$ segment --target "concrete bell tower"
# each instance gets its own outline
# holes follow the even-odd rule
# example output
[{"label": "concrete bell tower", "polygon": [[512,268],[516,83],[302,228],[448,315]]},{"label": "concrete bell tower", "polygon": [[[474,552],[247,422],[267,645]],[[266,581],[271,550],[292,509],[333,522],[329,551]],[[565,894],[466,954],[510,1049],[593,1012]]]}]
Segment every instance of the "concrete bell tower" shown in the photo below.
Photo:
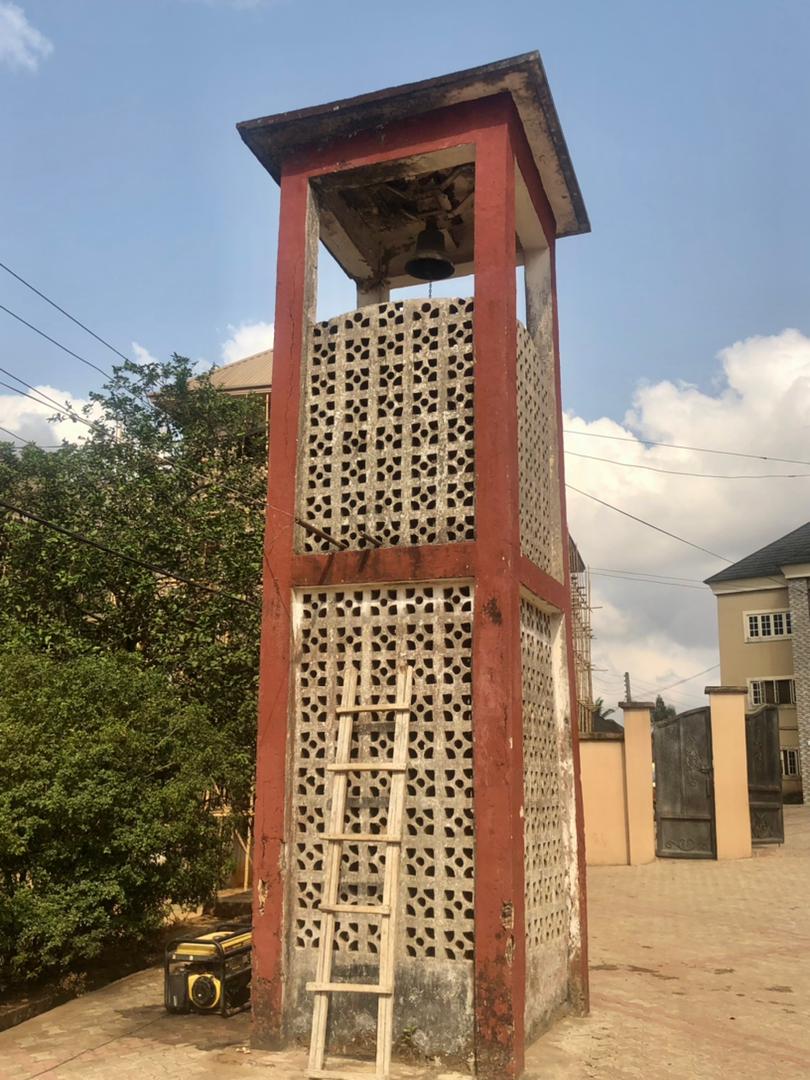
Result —
[{"label": "concrete bell tower", "polygon": [[[244,141],[281,188],[265,562],[254,869],[254,1038],[264,1046],[307,1040],[313,1004],[304,984],[312,978],[319,944],[324,830],[329,805],[336,705],[347,665],[359,671],[361,701],[392,700],[397,666],[407,660],[414,677],[397,942],[394,1047],[471,1067],[482,1078],[518,1077],[526,1046],[565,1002],[580,1010],[587,1004],[584,876],[563,467],[554,255],[557,238],[589,231],[588,220],[539,56],[532,53],[475,69],[238,125]],[[369,915],[339,918],[334,951],[337,978],[368,982],[379,957],[379,927]],[[357,286],[357,307],[325,322],[315,321],[318,242],[326,247]],[[345,843],[341,870],[345,902],[371,903],[381,890],[381,852],[372,845]],[[416,283],[416,254],[446,261],[457,277],[473,276],[473,295],[399,300],[391,291]],[[340,996],[329,1017],[332,1049],[360,1049],[374,1037],[374,1002]],[[386,778],[362,773],[350,782],[349,801],[361,833],[385,832]],[[390,755],[390,725],[357,728],[364,758]],[[525,325],[517,320],[518,279],[525,290]]]}]

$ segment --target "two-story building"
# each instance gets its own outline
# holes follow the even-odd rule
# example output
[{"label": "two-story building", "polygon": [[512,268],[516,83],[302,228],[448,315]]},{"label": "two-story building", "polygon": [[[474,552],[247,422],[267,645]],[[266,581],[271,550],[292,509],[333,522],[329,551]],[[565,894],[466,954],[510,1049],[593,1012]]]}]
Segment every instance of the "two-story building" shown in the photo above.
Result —
[{"label": "two-story building", "polygon": [[705,580],[717,598],[721,682],[725,685],[747,685],[749,709],[769,703],[778,707],[784,795],[786,801],[802,801],[802,775],[810,775],[810,559],[810,521]]}]

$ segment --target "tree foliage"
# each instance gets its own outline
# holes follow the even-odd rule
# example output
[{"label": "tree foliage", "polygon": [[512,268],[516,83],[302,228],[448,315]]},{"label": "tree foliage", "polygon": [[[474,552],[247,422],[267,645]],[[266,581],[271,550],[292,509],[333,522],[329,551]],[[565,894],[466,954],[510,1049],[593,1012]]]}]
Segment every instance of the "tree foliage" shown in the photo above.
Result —
[{"label": "tree foliage", "polygon": [[194,379],[190,362],[176,355],[165,364],[123,365],[87,409],[94,426],[80,443],[49,452],[0,443],[0,499],[141,561],[209,587],[206,591],[86,546],[0,506],[0,966],[19,975],[86,960],[114,936],[143,933],[161,918],[166,901],[196,903],[215,887],[221,870],[217,823],[205,794],[217,793],[238,813],[247,809],[254,771],[263,513],[266,485],[266,433],[264,399],[223,396],[206,377]]},{"label": "tree foliage", "polygon": [[45,970],[64,970],[99,955],[106,944],[138,939],[161,924],[169,902],[194,905],[208,897],[220,869],[222,847],[216,818],[206,811],[203,799],[215,776],[220,753],[219,738],[202,705],[184,704],[164,674],[146,669],[133,655],[87,655],[69,660],[28,653],[0,654],[0,984],[33,977]]},{"label": "tree foliage", "polygon": [[224,741],[219,783],[237,808],[246,806],[253,773],[260,614],[259,594],[266,471],[266,436],[263,398],[223,396],[206,377],[194,379],[189,361],[176,355],[165,364],[122,365],[102,392],[93,395],[89,415],[99,422],[83,442],[50,453],[31,447],[19,453],[0,443],[0,498],[148,563],[222,591],[213,594],[172,581],[71,540],[0,509],[0,642],[59,658],[124,651],[169,677],[182,702],[203,704]]},{"label": "tree foliage", "polygon": [[666,704],[662,696],[659,693],[656,697],[654,707],[652,711],[652,720],[655,722],[673,718],[677,715],[677,711],[674,706]]}]

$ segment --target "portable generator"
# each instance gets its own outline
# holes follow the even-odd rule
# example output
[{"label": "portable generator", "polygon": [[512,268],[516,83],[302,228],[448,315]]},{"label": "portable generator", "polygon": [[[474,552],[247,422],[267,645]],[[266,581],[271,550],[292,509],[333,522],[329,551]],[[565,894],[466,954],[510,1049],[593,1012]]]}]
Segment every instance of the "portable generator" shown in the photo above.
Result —
[{"label": "portable generator", "polygon": [[215,1013],[226,1016],[246,1008],[250,1000],[252,927],[243,925],[223,925],[213,931],[195,938],[171,940],[166,946],[164,960],[164,1002],[168,1012],[181,1013],[195,1012],[205,1014]]}]

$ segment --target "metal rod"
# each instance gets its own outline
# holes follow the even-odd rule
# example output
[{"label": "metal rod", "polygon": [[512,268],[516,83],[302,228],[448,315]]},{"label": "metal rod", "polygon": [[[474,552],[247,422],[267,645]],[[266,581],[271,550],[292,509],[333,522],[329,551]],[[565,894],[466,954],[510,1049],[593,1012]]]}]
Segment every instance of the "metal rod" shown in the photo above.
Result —
[{"label": "metal rod", "polygon": [[318,527],[307,522],[299,516],[294,516],[295,523],[311,534],[337,547],[342,550],[347,550],[349,546],[346,542],[342,541],[331,536],[326,532]]}]

